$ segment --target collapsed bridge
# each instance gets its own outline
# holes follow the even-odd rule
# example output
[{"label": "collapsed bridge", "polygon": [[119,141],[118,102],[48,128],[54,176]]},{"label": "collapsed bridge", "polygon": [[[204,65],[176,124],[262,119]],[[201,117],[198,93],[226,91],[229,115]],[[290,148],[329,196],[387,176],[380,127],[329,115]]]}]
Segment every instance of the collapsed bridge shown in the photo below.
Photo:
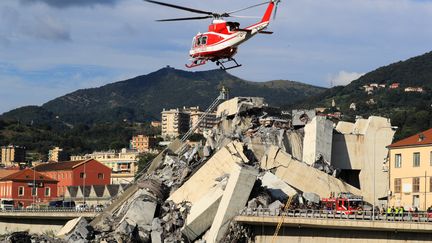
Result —
[{"label": "collapsed bridge", "polygon": [[[250,237],[242,226],[235,225],[232,220],[245,208],[259,208],[280,207],[291,198],[296,198],[292,206],[301,207],[313,206],[316,202],[312,198],[322,198],[334,193],[350,193],[363,196],[368,203],[378,205],[377,198],[382,196],[387,190],[383,183],[388,176],[384,170],[372,170],[374,163],[381,163],[386,154],[386,146],[391,143],[394,132],[390,128],[390,123],[386,118],[374,117],[358,120],[354,123],[343,123],[337,126],[324,117],[317,116],[305,121],[304,126],[293,126],[292,121],[293,117],[286,117],[279,109],[270,107],[260,97],[236,97],[220,104],[217,108],[218,125],[204,133],[206,141],[203,147],[190,146],[186,141],[176,140],[154,159],[145,173],[100,215],[90,223],[98,234],[91,236],[98,241],[115,241],[120,242],[132,239],[139,242],[214,242],[231,241]],[[370,171],[379,181],[375,195],[371,195]],[[84,239],[88,237],[78,234],[76,227],[66,234],[67,239]],[[382,128],[385,136],[373,139],[375,130]],[[374,150],[373,156],[367,152]]]}]

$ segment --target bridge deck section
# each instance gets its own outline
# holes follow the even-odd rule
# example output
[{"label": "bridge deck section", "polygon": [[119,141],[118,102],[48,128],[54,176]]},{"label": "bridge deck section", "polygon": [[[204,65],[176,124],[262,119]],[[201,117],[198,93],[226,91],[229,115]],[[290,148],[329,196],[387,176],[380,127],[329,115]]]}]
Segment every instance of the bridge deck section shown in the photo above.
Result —
[{"label": "bridge deck section", "polygon": [[399,216],[393,215],[394,216],[380,215],[376,216],[373,221],[371,215],[349,215],[333,214],[321,211],[307,211],[305,212],[291,211],[284,213],[275,212],[271,213],[267,210],[262,210],[258,211],[250,212],[245,211],[233,219],[238,223],[250,225],[260,225],[275,226],[283,219],[283,227],[308,228],[346,229],[361,230],[385,231],[400,232],[409,232],[428,233],[432,232],[432,218],[420,214],[412,215],[407,214]]}]

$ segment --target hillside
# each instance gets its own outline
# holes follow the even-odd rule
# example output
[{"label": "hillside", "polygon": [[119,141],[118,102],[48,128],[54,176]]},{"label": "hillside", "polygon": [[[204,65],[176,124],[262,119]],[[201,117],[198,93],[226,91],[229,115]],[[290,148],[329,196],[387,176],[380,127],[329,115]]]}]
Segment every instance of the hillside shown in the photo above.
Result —
[{"label": "hillside", "polygon": [[216,98],[222,85],[228,88],[231,96],[263,96],[271,105],[284,106],[323,92],[325,89],[296,82],[280,80],[265,82],[252,82],[241,79],[219,70],[200,72],[189,72],[168,68],[164,68],[153,73],[110,84],[97,88],[79,90],[48,102],[41,106],[26,106],[4,113],[0,118],[0,145],[13,144],[27,147],[30,150],[45,154],[51,146],[60,146],[68,152],[73,154],[106,149],[117,149],[128,146],[131,135],[140,133],[153,134],[161,134],[158,130],[150,127],[148,120],[160,120],[160,113],[163,108],[173,108],[198,105],[204,109]]},{"label": "hillside", "polygon": [[[400,61],[377,69],[366,74],[344,87],[340,86],[329,89],[322,93],[299,104],[304,107],[311,107],[324,106],[329,107],[334,98],[336,104],[345,115],[344,120],[353,121],[357,115],[365,117],[372,115],[378,115],[391,118],[392,124],[399,127],[396,137],[398,139],[414,134],[418,132],[432,127],[432,51],[420,56],[414,57],[404,61]],[[385,87],[375,88],[370,93],[366,92],[363,86],[372,84],[385,85]],[[406,87],[421,87],[424,92],[405,92]],[[398,88],[390,89],[389,86],[395,83],[400,83]],[[356,110],[349,109],[353,102],[356,106]]]},{"label": "hillside", "polygon": [[198,72],[187,72],[167,67],[149,74],[110,84],[97,88],[79,90],[48,102],[40,107],[30,107],[20,108],[3,114],[0,118],[37,122],[46,121],[53,122],[54,118],[70,124],[84,123],[89,124],[104,122],[114,122],[126,120],[131,121],[140,121],[159,120],[162,108],[173,108],[198,105],[204,109],[216,98],[221,87],[224,86],[228,88],[231,96],[260,96],[265,97],[267,102],[275,106],[280,106],[294,103],[322,92],[326,89],[296,82],[280,80],[265,82],[250,82],[231,75],[225,71],[217,70]]}]

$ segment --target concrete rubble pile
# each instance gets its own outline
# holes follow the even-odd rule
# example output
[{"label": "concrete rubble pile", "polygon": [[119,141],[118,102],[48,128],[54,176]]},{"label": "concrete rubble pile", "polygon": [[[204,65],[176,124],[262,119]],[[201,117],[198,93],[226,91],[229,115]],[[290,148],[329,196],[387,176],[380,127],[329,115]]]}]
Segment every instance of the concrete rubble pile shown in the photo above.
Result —
[{"label": "concrete rubble pile", "polygon": [[4,235],[0,236],[0,242],[9,243],[60,243],[64,242],[63,240],[46,235],[32,235],[30,234],[26,231],[17,231],[19,232],[14,232],[8,235]]},{"label": "concrete rubble pile", "polygon": [[[234,223],[232,219],[245,209],[251,213],[257,210],[270,208],[275,213],[282,209],[288,198],[295,197],[294,204],[314,207],[319,199],[332,193],[349,192],[361,196],[361,191],[335,177],[337,170],[329,165],[327,157],[321,156],[313,163],[303,163],[305,129],[293,129],[289,119],[281,115],[281,112],[266,105],[263,98],[251,97],[237,97],[220,104],[216,112],[221,121],[216,127],[203,133],[206,140],[203,148],[183,146],[164,153],[154,160],[148,173],[137,181],[138,191],[110,218],[106,218],[94,227],[92,242],[233,242],[251,237],[251,233],[248,229]],[[69,234],[63,238],[75,243]]]}]

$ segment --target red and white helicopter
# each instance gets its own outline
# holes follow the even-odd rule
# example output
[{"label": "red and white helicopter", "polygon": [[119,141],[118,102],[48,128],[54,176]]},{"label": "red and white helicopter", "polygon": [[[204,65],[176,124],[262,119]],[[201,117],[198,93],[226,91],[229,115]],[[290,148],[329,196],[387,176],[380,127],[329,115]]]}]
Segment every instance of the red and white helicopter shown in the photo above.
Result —
[{"label": "red and white helicopter", "polygon": [[[275,17],[279,0],[272,0],[237,10],[220,14],[171,4],[152,0],[143,0],[148,2],[200,14],[204,14],[205,16],[192,17],[156,20],[161,22],[172,21],[197,20],[213,18],[212,24],[208,28],[208,32],[203,33],[199,33],[193,38],[192,47],[189,53],[192,63],[185,66],[191,68],[206,64],[209,61],[215,62],[221,69],[226,70],[242,66],[232,57],[236,54],[239,45],[248,40],[252,37],[259,33],[264,34],[271,34],[274,32],[265,31],[269,24],[274,8],[275,10],[274,17]],[[229,17],[245,17],[243,16],[236,16],[231,14],[267,4],[269,4],[260,22],[256,23],[245,28],[240,28],[239,22],[229,22],[222,19]],[[223,64],[233,62],[233,65],[227,67]]]}]

